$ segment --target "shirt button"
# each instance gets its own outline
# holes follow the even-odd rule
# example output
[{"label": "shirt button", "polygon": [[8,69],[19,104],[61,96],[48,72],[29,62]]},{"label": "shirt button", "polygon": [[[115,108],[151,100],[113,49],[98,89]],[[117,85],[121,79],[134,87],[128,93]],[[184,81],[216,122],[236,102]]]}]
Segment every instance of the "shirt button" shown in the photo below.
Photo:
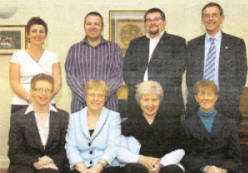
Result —
[{"label": "shirt button", "polygon": [[89,141],[88,146],[91,146],[91,143]]},{"label": "shirt button", "polygon": [[94,162],[91,161],[88,163],[92,164]]},{"label": "shirt button", "polygon": [[93,151],[90,151],[89,154],[93,154]]}]

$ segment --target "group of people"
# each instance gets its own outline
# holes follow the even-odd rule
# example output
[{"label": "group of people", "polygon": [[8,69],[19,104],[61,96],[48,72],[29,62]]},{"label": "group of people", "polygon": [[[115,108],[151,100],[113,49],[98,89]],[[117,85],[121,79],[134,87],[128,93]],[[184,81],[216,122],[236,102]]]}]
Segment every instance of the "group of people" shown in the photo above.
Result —
[{"label": "group of people", "polygon": [[[164,12],[157,8],[148,9],[144,16],[146,35],[130,41],[124,60],[120,48],[117,44],[105,40],[102,36],[104,25],[102,16],[97,12],[89,12],[84,19],[84,28],[86,35],[82,41],[71,46],[66,59],[65,66],[67,83],[72,90],[71,115],[56,107],[54,97],[61,88],[61,69],[59,60],[56,54],[44,49],[43,45],[48,33],[48,28],[44,20],[38,17],[31,18],[27,24],[26,30],[29,47],[25,50],[17,51],[13,56],[10,62],[10,85],[15,94],[11,106],[11,122],[9,136],[9,143],[10,173],[53,173],[57,172],[86,173],[111,173],[117,172],[130,173],[134,172],[143,173],[200,173],[241,173],[240,147],[238,135],[236,129],[242,118],[239,108],[240,95],[245,84],[247,68],[246,61],[246,48],[243,40],[222,32],[220,28],[224,20],[224,13],[222,7],[214,1],[205,5],[202,9],[201,19],[206,30],[205,34],[188,42],[187,47],[184,38],[169,34],[165,31],[166,19]],[[116,91],[121,86],[123,79],[129,88],[128,105],[128,119],[121,122]],[[182,94],[182,76],[185,70],[188,92],[186,110],[185,112]]]}]

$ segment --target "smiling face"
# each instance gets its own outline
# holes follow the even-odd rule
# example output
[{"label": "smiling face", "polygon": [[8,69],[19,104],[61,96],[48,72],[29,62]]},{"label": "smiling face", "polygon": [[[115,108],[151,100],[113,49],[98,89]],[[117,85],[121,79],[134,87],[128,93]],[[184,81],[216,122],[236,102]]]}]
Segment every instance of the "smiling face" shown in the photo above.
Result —
[{"label": "smiling face", "polygon": [[200,107],[200,110],[203,112],[207,113],[212,111],[218,98],[218,94],[217,96],[216,94],[212,89],[208,88],[200,88],[197,94],[196,96],[195,94],[195,98],[198,103]]},{"label": "smiling face", "polygon": [[145,95],[141,96],[140,101],[140,106],[144,116],[154,116],[156,115],[160,105],[160,100],[158,95],[154,94],[143,94]]},{"label": "smiling face", "polygon": [[27,34],[27,38],[29,39],[30,43],[30,44],[37,45],[41,45],[43,44],[45,40],[47,35],[45,29],[46,28],[42,25],[38,24],[35,24],[30,27],[30,31]]},{"label": "smiling face", "polygon": [[53,87],[53,86],[50,82],[43,80],[38,80],[40,81],[36,81],[33,88],[32,87],[30,91],[32,99],[32,104],[36,104],[34,105],[41,107],[48,106],[52,97]]},{"label": "smiling face", "polygon": [[96,112],[102,111],[100,110],[103,108],[105,101],[105,96],[106,98],[104,91],[100,89],[90,89],[87,91],[86,98],[86,103],[89,111],[90,110]]},{"label": "smiling face", "polygon": [[218,7],[216,6],[211,6],[213,7],[208,7],[203,11],[202,16],[202,23],[204,24],[206,31],[210,36],[214,36],[220,31],[220,27],[221,25],[224,21],[224,16],[220,14],[220,11]]},{"label": "smiling face", "polygon": [[145,20],[145,27],[148,34],[149,32],[150,37],[154,38],[155,37],[159,35],[162,31],[164,31],[166,25],[166,21],[162,19],[162,17],[160,13],[158,12],[154,12],[152,13],[148,13]]},{"label": "smiling face", "polygon": [[87,38],[91,40],[97,40],[101,38],[101,35],[103,31],[103,25],[100,17],[96,15],[89,15],[85,20],[85,22],[84,27]]}]

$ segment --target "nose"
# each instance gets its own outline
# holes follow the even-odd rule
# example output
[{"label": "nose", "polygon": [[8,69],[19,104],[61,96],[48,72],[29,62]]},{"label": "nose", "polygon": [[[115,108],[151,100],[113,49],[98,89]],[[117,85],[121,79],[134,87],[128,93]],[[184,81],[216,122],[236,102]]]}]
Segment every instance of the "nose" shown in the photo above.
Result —
[{"label": "nose", "polygon": [[204,99],[208,99],[210,97],[206,94],[204,94],[203,97]]}]

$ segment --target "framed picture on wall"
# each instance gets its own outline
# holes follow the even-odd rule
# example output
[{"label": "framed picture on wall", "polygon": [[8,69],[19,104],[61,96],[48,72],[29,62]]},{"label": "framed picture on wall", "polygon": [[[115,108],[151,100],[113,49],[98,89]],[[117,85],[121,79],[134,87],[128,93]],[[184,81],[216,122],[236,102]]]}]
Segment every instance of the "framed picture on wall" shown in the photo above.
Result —
[{"label": "framed picture on wall", "polygon": [[[144,23],[144,18],[145,10],[110,10],[109,13],[109,41],[113,41],[119,45],[122,51],[123,56],[125,56],[126,51],[129,45],[130,40],[132,40],[145,34]],[[126,100],[128,97],[128,89],[124,82],[121,87],[117,90],[117,96],[119,100]],[[119,101],[119,103],[123,103],[121,102]]]},{"label": "framed picture on wall", "polygon": [[124,56],[127,49],[130,41],[131,40],[141,36],[145,34],[144,23],[144,18],[145,10],[110,10],[109,13],[109,25],[110,23],[109,30],[109,40],[116,42],[120,47],[122,51],[122,52]]},{"label": "framed picture on wall", "polygon": [[10,55],[17,50],[25,49],[26,47],[26,35],[25,37],[26,32],[25,29],[25,25],[0,25],[0,55]]}]

